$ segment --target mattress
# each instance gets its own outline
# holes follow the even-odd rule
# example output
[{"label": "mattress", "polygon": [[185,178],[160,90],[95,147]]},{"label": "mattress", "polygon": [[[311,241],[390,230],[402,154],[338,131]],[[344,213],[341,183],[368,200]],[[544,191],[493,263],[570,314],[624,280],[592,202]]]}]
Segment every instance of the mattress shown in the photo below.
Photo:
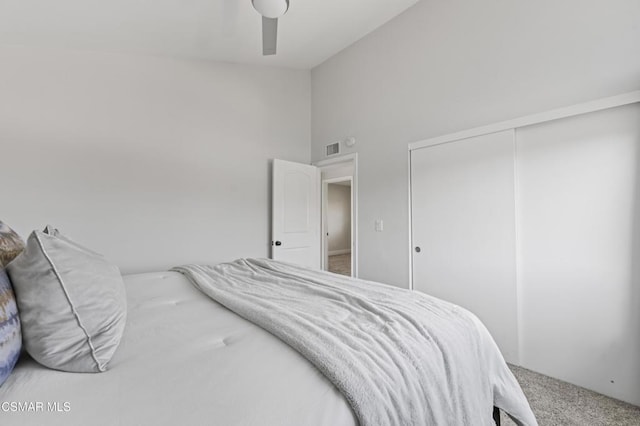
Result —
[{"label": "mattress", "polygon": [[180,273],[163,272],[125,276],[128,304],[127,325],[119,348],[105,373],[87,374],[60,372],[42,367],[25,355],[7,381],[0,388],[0,416],[2,425],[127,425],[138,424],[177,425],[353,425],[358,424],[350,407],[340,392],[302,356],[278,339],[211,300],[191,285]]}]

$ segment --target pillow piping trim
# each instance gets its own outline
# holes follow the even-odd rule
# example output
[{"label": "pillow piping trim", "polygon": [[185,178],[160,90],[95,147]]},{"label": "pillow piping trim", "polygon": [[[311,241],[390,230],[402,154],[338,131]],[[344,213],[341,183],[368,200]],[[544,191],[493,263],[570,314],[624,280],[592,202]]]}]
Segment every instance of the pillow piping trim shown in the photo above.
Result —
[{"label": "pillow piping trim", "polygon": [[96,356],[94,347],[90,336],[83,324],[68,293],[64,283],[58,271],[53,262],[47,253],[41,240],[37,233],[33,233],[41,249],[43,254],[50,265],[58,281],[68,303],[79,327],[83,332],[91,352],[91,356],[95,363],[98,371],[102,372],[106,371],[101,366]]}]

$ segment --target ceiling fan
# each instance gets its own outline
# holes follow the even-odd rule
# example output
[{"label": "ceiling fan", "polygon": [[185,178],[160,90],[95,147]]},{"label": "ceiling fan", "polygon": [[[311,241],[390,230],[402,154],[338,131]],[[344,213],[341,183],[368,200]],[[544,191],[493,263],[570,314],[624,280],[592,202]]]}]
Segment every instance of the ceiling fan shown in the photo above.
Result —
[{"label": "ceiling fan", "polygon": [[276,55],[278,18],[284,15],[287,11],[289,7],[289,0],[252,0],[253,7],[262,15],[263,55]]}]

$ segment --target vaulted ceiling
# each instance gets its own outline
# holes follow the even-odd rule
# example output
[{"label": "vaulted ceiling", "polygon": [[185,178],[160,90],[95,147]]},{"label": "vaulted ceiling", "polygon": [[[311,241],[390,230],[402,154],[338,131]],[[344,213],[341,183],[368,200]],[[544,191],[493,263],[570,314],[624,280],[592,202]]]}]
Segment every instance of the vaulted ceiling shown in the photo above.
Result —
[{"label": "vaulted ceiling", "polygon": [[64,48],[165,55],[180,57],[301,68],[312,68],[364,36],[416,3],[419,0],[290,0],[290,10],[279,20],[278,55],[263,58],[261,43],[261,17],[253,8],[249,0],[0,0],[0,45],[16,45],[41,48]]}]

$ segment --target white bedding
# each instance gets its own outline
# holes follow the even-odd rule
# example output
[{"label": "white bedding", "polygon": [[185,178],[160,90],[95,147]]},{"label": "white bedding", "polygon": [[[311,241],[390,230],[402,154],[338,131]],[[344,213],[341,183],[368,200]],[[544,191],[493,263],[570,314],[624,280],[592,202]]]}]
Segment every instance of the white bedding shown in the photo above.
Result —
[{"label": "white bedding", "polygon": [[[182,275],[174,272],[165,272],[125,276],[128,304],[127,326],[119,348],[105,373],[85,374],[58,372],[44,368],[27,358],[21,359],[8,381],[0,387],[0,422],[2,426],[17,425],[273,425],[355,425],[356,420],[347,402],[336,388],[304,358],[284,343],[211,300],[192,286]],[[19,403],[33,403],[28,411],[14,411]],[[48,411],[58,406],[60,412]]]},{"label": "white bedding", "polygon": [[520,425],[536,426],[537,422],[518,383],[508,367],[488,331],[474,315],[460,307],[421,293],[368,281],[353,279],[292,264],[263,259],[239,259],[235,261],[214,266],[186,265],[172,269],[185,274],[205,294],[252,322],[261,326],[299,351],[342,391],[362,426],[437,425],[494,425],[492,414],[494,405],[504,410]]}]

